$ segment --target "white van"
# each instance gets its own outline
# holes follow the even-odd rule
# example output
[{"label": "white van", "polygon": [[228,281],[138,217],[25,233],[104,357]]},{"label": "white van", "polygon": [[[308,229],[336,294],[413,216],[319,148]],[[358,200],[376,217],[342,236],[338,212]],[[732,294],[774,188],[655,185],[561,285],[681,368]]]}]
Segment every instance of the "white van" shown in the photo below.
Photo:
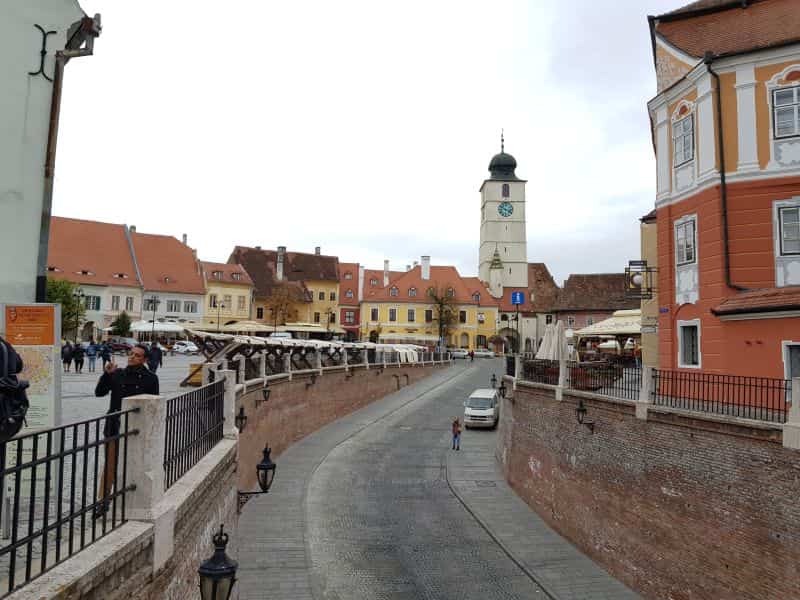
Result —
[{"label": "white van", "polygon": [[477,427],[486,427],[493,428],[497,425],[499,418],[499,397],[497,389],[476,389],[464,403],[464,428]]}]

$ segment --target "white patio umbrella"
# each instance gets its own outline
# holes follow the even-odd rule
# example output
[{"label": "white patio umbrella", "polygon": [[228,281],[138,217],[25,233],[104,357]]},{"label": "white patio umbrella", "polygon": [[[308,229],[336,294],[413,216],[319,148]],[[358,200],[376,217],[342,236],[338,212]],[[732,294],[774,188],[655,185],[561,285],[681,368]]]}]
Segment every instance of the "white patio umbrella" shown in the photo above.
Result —
[{"label": "white patio umbrella", "polygon": [[539,348],[535,356],[536,359],[543,360],[554,360],[552,355],[554,351],[554,344],[555,328],[553,324],[548,324],[545,329],[545,332]]}]

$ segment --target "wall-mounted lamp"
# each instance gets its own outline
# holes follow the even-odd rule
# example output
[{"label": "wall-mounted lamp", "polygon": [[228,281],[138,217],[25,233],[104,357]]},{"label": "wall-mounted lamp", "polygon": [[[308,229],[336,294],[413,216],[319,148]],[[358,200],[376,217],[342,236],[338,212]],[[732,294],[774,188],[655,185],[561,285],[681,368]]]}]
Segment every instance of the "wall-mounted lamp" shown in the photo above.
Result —
[{"label": "wall-mounted lamp", "polygon": [[240,433],[245,429],[247,422],[248,418],[244,411],[244,406],[240,406],[239,411],[235,418],[235,425]]},{"label": "wall-mounted lamp", "polygon": [[257,466],[257,479],[261,491],[247,492],[238,491],[238,506],[240,510],[251,496],[264,494],[268,493],[272,485],[276,469],[276,465],[270,458],[271,449],[267,445],[263,450],[263,456],[262,460]]},{"label": "wall-mounted lamp", "polygon": [[271,390],[266,383],[262,389],[262,394],[263,402],[267,402],[270,398]]},{"label": "wall-mounted lamp", "polygon": [[585,419],[587,412],[587,410],[584,404],[583,399],[579,399],[578,405],[576,409],[576,415],[578,423],[583,425],[587,427],[593,434],[595,422]]},{"label": "wall-mounted lamp", "polygon": [[492,388],[496,388],[497,384],[497,379],[496,374],[492,374],[490,382],[491,382],[491,386]]},{"label": "wall-mounted lamp", "polygon": [[222,524],[219,531],[212,537],[215,548],[214,554],[200,565],[198,572],[200,580],[200,592],[202,600],[228,600],[236,581],[236,575],[238,563],[228,557],[225,551],[228,541],[228,536],[223,530]]}]

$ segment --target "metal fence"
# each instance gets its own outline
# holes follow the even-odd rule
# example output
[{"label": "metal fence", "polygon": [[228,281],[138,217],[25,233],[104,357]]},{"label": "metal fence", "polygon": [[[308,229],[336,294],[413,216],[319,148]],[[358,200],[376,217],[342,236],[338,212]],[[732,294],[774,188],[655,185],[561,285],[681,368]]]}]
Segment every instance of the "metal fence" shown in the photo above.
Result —
[{"label": "metal fence", "polygon": [[200,388],[168,399],[166,409],[166,429],[164,461],[165,489],[167,489],[196,464],[223,438],[224,406],[224,378]]},{"label": "metal fence", "polygon": [[0,548],[0,566],[5,572],[6,578],[0,589],[1,598],[77,553],[120,526],[126,519],[126,494],[134,488],[127,480],[128,437],[139,433],[129,428],[129,414],[139,409],[131,409],[96,418],[42,430],[15,438],[0,446],[0,485],[5,494],[0,510],[0,520],[3,524],[3,544]]},{"label": "metal fence", "polygon": [[661,370],[653,369],[652,396],[653,404],[691,410],[780,423],[786,422],[787,412],[787,403],[791,398],[791,380],[769,378],[728,375],[694,372]]},{"label": "metal fence", "polygon": [[567,365],[568,370],[567,381],[567,386],[572,389],[592,392],[609,396],[631,400],[638,400],[642,383],[642,368],[607,361],[579,363],[570,361]]},{"label": "metal fence", "polygon": [[522,364],[522,379],[528,381],[553,385],[558,385],[559,381],[559,361],[535,359],[533,360],[525,360]]}]

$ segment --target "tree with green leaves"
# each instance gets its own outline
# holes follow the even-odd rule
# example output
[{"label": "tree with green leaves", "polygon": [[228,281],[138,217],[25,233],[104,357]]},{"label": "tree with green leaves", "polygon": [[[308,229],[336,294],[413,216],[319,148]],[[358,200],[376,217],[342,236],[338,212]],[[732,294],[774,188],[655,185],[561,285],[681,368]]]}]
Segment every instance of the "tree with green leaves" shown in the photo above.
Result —
[{"label": "tree with green leaves", "polygon": [[130,335],[131,319],[125,310],[117,316],[117,318],[111,323],[112,333],[113,335],[121,337],[129,337]]},{"label": "tree with green leaves", "polygon": [[52,303],[61,305],[61,321],[62,337],[68,337],[69,333],[76,341],[80,327],[84,319],[86,311],[85,305],[81,298],[75,296],[75,294],[79,288],[77,284],[64,280],[49,279],[48,277],[46,287],[46,301]]},{"label": "tree with green leaves", "polygon": [[451,288],[437,290],[431,287],[428,291],[428,297],[433,306],[433,322],[437,327],[440,346],[447,346],[446,341],[449,337],[452,331],[457,327],[459,315],[458,307],[454,297],[454,293]]}]

